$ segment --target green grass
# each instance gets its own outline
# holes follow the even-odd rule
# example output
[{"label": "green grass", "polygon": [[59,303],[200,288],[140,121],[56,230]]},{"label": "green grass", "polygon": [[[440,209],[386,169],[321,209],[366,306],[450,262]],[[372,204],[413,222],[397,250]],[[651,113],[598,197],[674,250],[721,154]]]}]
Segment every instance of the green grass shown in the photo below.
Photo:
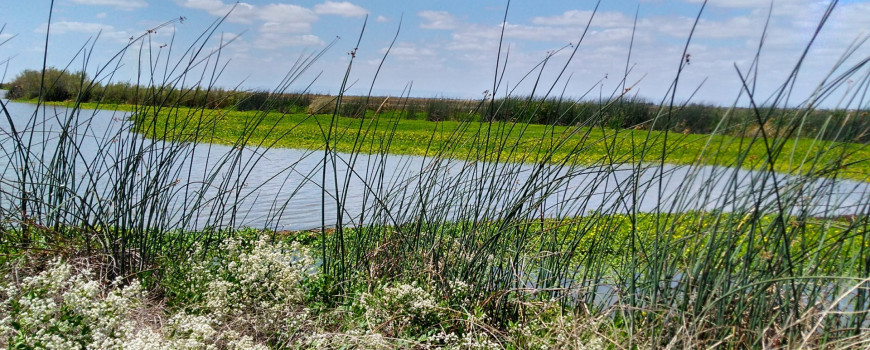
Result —
[{"label": "green grass", "polygon": [[[768,107],[745,109],[750,117],[711,123],[711,135],[683,134],[675,116],[683,108],[675,101],[676,81],[652,120],[629,123],[644,129],[619,129],[602,105],[578,126],[559,126],[560,110],[530,106],[501,110],[490,104],[469,112],[469,121],[423,122],[419,110],[401,108],[354,119],[352,109],[333,108],[340,114],[306,115],[186,108],[214,86],[182,87],[182,83],[223,66],[194,49],[181,56],[164,55],[147,65],[184,68],[155,81],[140,100],[158,105],[114,106],[133,115],[127,126],[149,137],[173,141],[152,143],[122,127],[96,138],[98,152],[82,152],[93,118],[103,117],[81,109],[113,105],[73,104],[74,108],[18,117],[2,109],[11,127],[1,151],[9,174],[0,188],[0,247],[5,253],[3,271],[15,272],[19,256],[69,256],[94,270],[107,288],[116,277],[145,279],[160,304],[221,318],[213,323],[278,347],[319,329],[337,347],[362,334],[423,340],[422,330],[441,330],[507,340],[514,330],[526,334],[504,348],[528,348],[549,338],[544,330],[567,324],[559,315],[576,315],[566,321],[588,329],[561,334],[568,340],[604,334],[613,348],[735,348],[830,347],[867,342],[870,197],[846,205],[828,196],[840,186],[819,186],[816,176],[867,180],[867,150],[863,144],[830,142],[825,140],[855,140],[845,122],[834,117],[861,110],[863,90],[855,89],[845,105],[819,125],[804,128],[828,94],[820,94],[794,108],[782,98],[771,98]],[[312,258],[285,275],[284,268],[298,260],[286,249],[272,245],[277,235],[246,245],[232,243],[260,231],[237,227],[246,183],[272,147],[307,148],[323,158],[304,180],[320,188],[321,205],[346,209],[320,213],[325,230],[290,236],[310,244]],[[699,172],[697,176],[669,177],[657,164],[710,164],[802,174],[786,178],[759,171],[740,178],[731,171]],[[407,181],[391,182],[389,174],[406,170],[384,160],[389,153],[425,155],[433,161]],[[851,77],[866,87],[869,59],[848,66],[838,61],[825,91],[835,91]],[[346,197],[352,183],[365,184],[362,211],[350,210],[353,198]],[[295,81],[320,54],[299,59],[286,82]],[[327,181],[327,174],[365,162],[371,168]],[[217,157],[203,169],[178,168],[204,154]],[[257,195],[277,209],[297,199]],[[778,84],[774,96],[787,96],[797,74]],[[607,287],[616,303],[602,307],[598,287]],[[581,177],[590,184],[562,192],[559,186]],[[447,158],[466,160],[467,166],[451,174]],[[203,303],[210,292],[226,295],[221,304]],[[754,91],[744,86],[752,106],[764,104]],[[287,87],[283,82],[260,106],[270,107],[270,96],[280,96]],[[197,40],[214,38],[219,20]],[[534,324],[536,319],[545,321],[526,333],[518,324]],[[414,200],[398,209],[392,205],[408,197]],[[276,274],[298,281],[277,283]],[[524,121],[483,123],[479,119]],[[151,31],[130,43],[144,43]],[[111,71],[98,70],[97,82]],[[571,348],[569,344],[551,344],[550,348]],[[76,90],[90,92],[82,80]],[[550,126],[529,123],[549,119]],[[34,327],[34,333],[58,328]],[[302,320],[276,325],[275,320]],[[545,303],[540,313],[528,311]],[[563,166],[591,165],[580,170]],[[191,47],[209,47],[198,40]],[[347,91],[347,80],[336,91]]]},{"label": "green grass", "polygon": [[[617,290],[630,288],[630,272],[656,268],[656,257],[668,257],[671,272],[685,273],[704,263],[711,269],[731,268],[728,276],[767,276],[769,259],[777,257],[763,229],[754,230],[745,224],[755,220],[756,227],[775,226],[778,217],[694,212],[680,214],[596,215],[573,218],[480,223],[463,222],[353,228],[344,231],[347,242],[363,240],[376,234],[382,235],[381,249],[366,250],[367,272],[349,281],[344,293],[329,302],[322,293],[333,294],[334,282],[324,275],[296,267],[305,274],[296,284],[275,286],[267,283],[275,271],[260,268],[267,256],[270,269],[277,263],[292,264],[300,260],[286,259],[294,242],[302,242],[305,252],[318,253],[319,231],[277,232],[243,229],[226,235],[236,242],[234,250],[214,249],[160,261],[154,268],[166,271],[161,279],[150,281],[146,272],[134,276],[159,290],[161,299],[153,303],[145,316],[160,319],[181,311],[212,320],[215,324],[253,334],[256,341],[275,347],[297,344],[289,348],[305,348],[303,335],[320,333],[357,340],[356,332],[369,330],[390,338],[394,344],[439,343],[430,338],[439,331],[469,335],[486,328],[487,338],[509,349],[539,348],[539,343],[566,344],[562,339],[603,337],[604,343],[617,346],[628,344],[660,345],[651,333],[631,333],[626,322],[633,322],[620,306],[632,297]],[[787,219],[792,268],[803,271],[802,278],[793,279],[806,295],[812,295],[822,306],[827,301],[814,290],[814,278],[824,284],[826,274],[834,274],[847,283],[864,279],[861,270],[847,262],[869,247],[865,231],[855,230],[866,218],[811,219],[796,217]],[[681,283],[661,290],[679,302],[682,291],[696,296],[713,291],[706,310],[678,310],[669,300],[641,302],[636,321],[677,313],[694,323],[693,316],[715,320],[717,308],[727,312],[750,300],[769,308],[784,305],[766,299],[777,295],[770,290],[790,285],[786,283],[769,288],[763,286],[732,294],[708,288],[707,281],[690,276]],[[478,285],[472,278],[442,268],[472,264],[473,252],[482,249],[488,239],[495,236],[527,236],[517,255],[497,256],[492,266],[520,266],[522,284],[495,286]],[[32,276],[44,269],[51,256],[63,255],[70,261],[82,254],[80,242],[63,246],[41,243],[24,250],[7,251],[10,259],[0,264],[0,271]],[[211,281],[216,278],[231,288],[262,292],[228,294],[226,303],[280,303],[281,292],[296,295],[291,301],[263,311],[253,308],[237,317],[217,313],[211,303]],[[721,338],[739,334],[751,340],[773,337],[752,327],[724,327],[688,341],[708,346]],[[249,322],[264,322],[277,314],[297,321],[285,324],[257,323],[261,328],[272,324],[272,331],[262,332],[231,321],[242,316]],[[837,315],[826,315],[812,306],[800,318],[821,317],[836,321]],[[46,229],[32,235],[38,243],[56,240],[56,235]],[[634,237],[640,246],[651,247],[664,240],[661,251],[636,250],[627,243]],[[605,292],[618,299],[616,305],[604,305],[598,286],[608,286]],[[254,277],[239,278],[237,267],[262,272]],[[556,267],[570,271],[548,270],[548,259],[569,259]],[[396,295],[397,286],[420,288],[413,295]],[[191,232],[182,238],[198,243],[206,232]],[[716,242],[718,236],[732,237],[734,244],[730,248]],[[269,243],[258,254],[252,250],[259,240]],[[426,309],[420,309],[420,297],[434,302]],[[539,323],[529,335],[522,325]],[[754,262],[750,265],[728,266],[744,259]],[[165,337],[185,337],[185,333],[166,333]],[[421,241],[426,249],[408,249]],[[395,271],[395,263],[413,265]],[[799,343],[800,337],[787,341],[791,346]],[[446,252],[437,260],[429,254]],[[822,261],[813,258],[821,253],[827,256]],[[57,317],[76,317],[71,311]],[[544,285],[554,279],[560,284]],[[577,327],[563,324],[577,321]],[[44,296],[31,292],[31,298]],[[467,285],[457,290],[459,282]],[[499,310],[512,310],[506,315]]]},{"label": "green grass", "polygon": [[[422,156],[437,155],[460,159],[511,162],[538,162],[542,160],[552,164],[591,165],[605,163],[659,163],[661,159],[664,132],[660,131],[562,126],[505,122],[453,121],[435,121],[407,118],[401,112],[389,111],[376,116],[370,111],[365,119],[336,116],[326,114],[308,115],[304,113],[290,114],[273,112],[191,109],[181,107],[161,110],[125,104],[104,104],[89,102],[79,103],[78,108],[112,110],[130,112],[143,111],[152,118],[147,122],[140,118],[134,118],[135,128],[151,137],[170,139],[196,134],[196,141],[234,146],[241,137],[248,137],[249,144],[271,145],[271,147],[322,150],[325,146],[327,127],[330,123],[337,132],[332,149],[341,152],[378,153],[378,148],[360,148],[357,132],[362,126],[364,137],[390,138],[389,153]],[[866,182],[870,181],[870,149],[864,143],[825,141],[806,136],[779,140],[782,151],[773,166],[776,171],[793,174],[823,176],[836,170],[839,177]],[[724,166],[758,170],[766,166],[767,149],[758,137],[741,137],[719,134],[695,134],[670,132],[664,163],[680,165],[697,164]],[[51,105],[71,106],[71,102],[47,102]],[[194,125],[188,117],[201,118]],[[479,120],[479,116],[473,115],[468,119]],[[36,100],[23,100],[32,103]]]},{"label": "green grass", "polygon": [[[752,237],[746,224],[753,219],[758,227],[769,227],[776,224],[777,216],[765,215],[756,219],[750,218],[750,214],[736,215],[728,213],[702,212],[689,212],[677,214],[640,213],[634,216],[627,214],[594,214],[587,216],[559,219],[525,220],[507,223],[493,222],[478,225],[471,222],[448,222],[428,226],[428,235],[438,236],[439,244],[457,243],[479,248],[490,237],[498,234],[521,232],[527,234],[528,240],[519,252],[524,259],[534,259],[542,253],[540,246],[549,246],[550,254],[564,254],[575,244],[577,249],[570,256],[572,266],[579,270],[590,255],[608,264],[611,273],[625,269],[626,257],[635,253],[628,243],[634,237],[640,246],[652,246],[656,240],[668,241],[663,251],[675,262],[678,269],[690,269],[697,260],[699,252],[703,253],[711,243],[711,237],[719,235],[733,236],[736,240],[732,258],[745,258],[746,251],[754,251],[766,256],[765,250],[771,250],[769,237]],[[832,219],[791,217],[787,219],[790,251],[797,256],[811,255],[820,247],[839,246],[829,258],[814,266],[806,265],[805,268],[828,274],[836,273],[858,277],[857,271],[844,271],[839,264],[861,253],[862,249],[870,248],[870,241],[861,235],[848,234],[852,223],[864,219],[854,218],[836,218]],[[290,241],[298,241],[313,248],[320,246],[319,231],[282,232],[275,237]],[[379,227],[375,229],[398,238],[404,232],[410,232],[417,229],[417,223],[407,225]],[[373,228],[348,228],[344,231],[345,239],[350,242],[372,234]],[[461,242],[471,227],[477,230],[471,241]],[[668,223],[664,229],[656,225],[662,222]],[[327,245],[336,243],[327,239]],[[390,244],[402,244],[394,240]]]},{"label": "green grass", "polygon": [[[136,129],[152,137],[171,139],[196,134],[196,141],[233,145],[243,136],[250,137],[248,144],[262,144],[276,147],[318,150],[325,148],[329,124],[333,127],[332,149],[342,152],[378,153],[380,140],[389,138],[388,153],[491,161],[564,163],[574,165],[590,165],[606,163],[657,163],[661,160],[664,132],[658,131],[561,126],[503,122],[488,123],[475,121],[463,122],[449,121],[435,122],[402,118],[391,112],[364,119],[341,117],[322,114],[315,115],[187,109],[180,108],[168,113],[146,109],[149,119],[135,118]],[[825,176],[836,169],[839,176],[860,181],[870,181],[870,151],[865,144],[825,141],[808,138],[791,138],[780,142],[781,151],[774,163],[775,171],[804,175]],[[759,169],[766,166],[767,153],[764,143],[758,138],[728,136],[669,133],[664,162],[671,164],[700,164]],[[120,110],[133,110],[132,106],[121,106]],[[191,123],[191,118],[202,118],[201,122]]]},{"label": "green grass", "polygon": [[66,101],[62,102],[52,101],[39,101],[35,98],[31,99],[16,99],[15,102],[29,103],[34,104],[39,102],[45,105],[57,106],[61,106],[70,108],[74,107],[82,109],[100,109],[114,111],[118,111],[131,112],[137,110],[137,106],[128,104],[107,103],[91,102],[80,102]]}]

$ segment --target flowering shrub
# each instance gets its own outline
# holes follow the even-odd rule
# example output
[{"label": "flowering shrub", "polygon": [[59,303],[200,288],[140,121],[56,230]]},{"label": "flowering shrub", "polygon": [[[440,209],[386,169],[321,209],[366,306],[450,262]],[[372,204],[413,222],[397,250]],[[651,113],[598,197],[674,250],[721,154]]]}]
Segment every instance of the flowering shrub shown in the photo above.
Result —
[{"label": "flowering shrub", "polygon": [[608,348],[608,346],[596,331],[600,320],[578,319],[577,315],[570,313],[563,313],[561,307],[553,304],[545,303],[543,304],[528,304],[526,311],[527,321],[514,323],[509,326],[507,331],[509,341],[518,348],[544,350],[553,349],[581,349],[598,350]]},{"label": "flowering shrub", "polygon": [[385,337],[379,333],[356,329],[352,329],[341,333],[335,333],[325,332],[312,334],[304,338],[297,344],[299,348],[310,349],[384,349],[411,348],[414,342],[402,341],[399,339],[392,339]]},{"label": "flowering shrub", "polygon": [[34,276],[25,277],[18,283],[14,283],[11,276],[4,277],[0,319],[0,343],[11,347],[66,349],[113,349],[120,348],[125,338],[136,325],[129,317],[140,306],[144,296],[144,289],[135,281],[124,287],[117,281],[106,291],[93,277],[89,269],[75,274],[71,265],[55,259],[49,265],[48,269]]},{"label": "flowering shrub", "polygon": [[202,259],[200,254],[192,254],[185,263],[187,283],[171,287],[191,295],[189,303],[163,323],[162,328],[154,328],[134,318],[137,310],[145,304],[145,291],[137,281],[122,287],[119,281],[105,287],[95,280],[89,270],[76,271],[67,263],[56,260],[44,271],[35,276],[26,277],[19,283],[12,283],[12,276],[6,276],[0,288],[0,346],[35,348],[72,349],[256,349],[265,347],[254,342],[260,340],[290,342],[299,329],[310,324],[309,311],[301,304],[304,293],[302,281],[310,275],[314,263],[307,249],[296,244],[272,244],[261,238],[248,244],[230,238],[221,247],[225,260]]},{"label": "flowering shrub", "polygon": [[303,304],[305,293],[304,281],[313,275],[314,264],[309,249],[297,243],[269,242],[265,235],[258,235],[252,239],[227,238],[213,254],[205,254],[198,248],[183,262],[173,267],[167,278],[168,294],[176,298],[180,306],[193,314],[208,315],[214,320],[212,324],[253,336],[257,340],[273,343],[291,341],[299,335],[298,329],[309,326],[310,312]]},{"label": "flowering shrub", "polygon": [[194,253],[175,268],[171,285],[163,285],[173,295],[183,295],[183,301],[167,309],[164,303],[150,303],[142,286],[136,280],[124,285],[119,281],[103,285],[88,269],[78,269],[63,260],[53,260],[45,270],[32,276],[19,278],[10,273],[0,283],[0,348],[105,349],[158,350],[181,349],[266,349],[270,347],[308,349],[361,348],[368,349],[419,348],[424,349],[492,349],[503,348],[554,349],[569,348],[598,349],[607,347],[596,334],[596,323],[580,319],[556,306],[526,305],[524,321],[502,328],[495,326],[470,294],[470,285],[460,280],[449,281],[447,294],[438,294],[414,282],[375,286],[371,292],[352,295],[347,308],[310,309],[305,305],[306,280],[312,276],[314,262],[307,248],[296,244],[272,243],[261,237],[248,240],[229,239],[213,254]]},{"label": "flowering shrub", "polygon": [[429,348],[448,350],[500,349],[504,347],[498,343],[488,334],[484,332],[467,332],[461,336],[457,335],[453,332],[447,333],[442,331],[435,335],[431,338]]},{"label": "flowering shrub", "polygon": [[163,329],[159,332],[147,327],[139,330],[125,341],[123,348],[127,350],[149,350],[153,349],[162,350],[185,349],[243,349],[264,350],[269,348],[264,345],[255,343],[251,336],[241,335],[237,331],[230,330],[219,332],[216,327],[219,322],[208,316],[199,316],[189,315],[184,312],[179,312],[171,317]]},{"label": "flowering shrub", "polygon": [[302,283],[311,273],[314,263],[308,250],[297,243],[289,244],[279,243],[273,244],[268,242],[265,237],[261,237],[248,248],[238,240],[228,239],[220,249],[227,254],[227,260],[210,271],[208,286],[205,296],[204,309],[222,321],[233,324],[238,327],[248,328],[259,334],[268,336],[280,333],[291,334],[305,324],[308,317],[308,310],[302,306],[304,291]]},{"label": "flowering shrub", "polygon": [[418,329],[430,327],[438,321],[438,311],[435,297],[425,290],[415,284],[400,283],[394,286],[385,287],[372,293],[362,293],[360,299],[360,305],[364,311],[366,325],[371,330],[380,330],[392,335],[396,335],[412,329]]}]

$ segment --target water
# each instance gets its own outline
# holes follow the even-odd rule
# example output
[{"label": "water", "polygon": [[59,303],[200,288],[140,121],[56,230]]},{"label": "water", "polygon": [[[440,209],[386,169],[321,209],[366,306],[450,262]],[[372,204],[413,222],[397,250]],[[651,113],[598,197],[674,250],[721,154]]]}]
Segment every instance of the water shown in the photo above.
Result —
[{"label": "water", "polygon": [[[563,217],[584,215],[589,212],[624,213],[636,208],[642,212],[679,212],[691,210],[731,210],[757,206],[764,211],[775,211],[777,192],[790,215],[804,210],[813,215],[854,215],[866,210],[870,189],[867,184],[852,181],[814,180],[777,174],[778,191],[774,191],[772,179],[765,173],[709,166],[696,167],[686,166],[623,165],[611,167],[552,167],[509,163],[499,164],[392,155],[388,156],[337,154],[324,160],[323,151],[249,148],[237,153],[229,146],[200,144],[183,146],[151,141],[129,133],[126,113],[111,111],[86,111],[69,129],[76,141],[74,176],[77,180],[64,180],[69,190],[112,213],[125,210],[154,210],[125,207],[111,198],[123,175],[112,162],[134,144],[148,150],[146,157],[133,161],[140,183],[157,174],[171,174],[154,179],[165,185],[169,205],[158,212],[167,212],[166,221],[190,228],[209,226],[262,227],[280,230],[297,230],[337,225],[351,226],[371,223],[396,224],[420,218],[430,221],[457,220],[488,220],[512,217]],[[38,125],[26,127],[36,105],[10,102],[6,103],[20,137],[28,140],[30,130],[36,131],[32,140],[33,159],[42,159],[42,166],[49,165],[68,110],[49,106],[40,110]],[[5,115],[0,122],[0,165],[3,187],[0,207],[12,210],[20,194],[15,191],[16,175],[12,132]],[[167,149],[182,153],[172,164],[165,164]],[[144,198],[149,195],[144,186],[136,195]],[[182,213],[193,213],[186,222]]]}]

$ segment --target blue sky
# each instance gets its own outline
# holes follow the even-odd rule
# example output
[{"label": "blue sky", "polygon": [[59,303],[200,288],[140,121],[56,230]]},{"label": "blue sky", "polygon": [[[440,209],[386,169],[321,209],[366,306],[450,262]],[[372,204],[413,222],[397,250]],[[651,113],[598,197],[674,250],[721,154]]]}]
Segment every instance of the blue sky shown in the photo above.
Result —
[{"label": "blue sky", "polygon": [[[401,32],[374,86],[374,94],[396,96],[412,82],[412,96],[478,98],[486,90],[492,90],[505,1],[387,1],[266,0],[239,3],[204,48],[214,50],[221,39],[241,35],[221,52],[221,64],[228,64],[216,84],[225,87],[241,86],[246,89],[269,89],[275,87],[301,54],[317,51],[339,36],[337,43],[288,90],[302,90],[310,83],[314,92],[336,93],[367,15],[369,19],[351,71],[352,94],[365,94],[402,18]],[[516,86],[515,94],[529,94],[535,81],[521,78],[552,52],[558,52],[547,61],[538,90],[555,84],[555,91],[574,97],[597,98],[620,90],[627,62],[631,70],[627,78],[631,94],[657,101],[664,97],[683,58],[681,54],[696,14],[701,9],[701,0],[602,1],[588,32],[562,77],[559,73],[579,39],[595,5],[594,1],[547,1],[513,0],[508,12],[504,44],[510,51],[500,97]],[[184,16],[184,22],[176,21],[148,36],[152,56],[139,59],[137,50],[126,53],[113,81],[134,81],[140,65],[159,54],[165,59],[169,43],[174,47],[172,61],[216,19],[227,13],[236,3],[222,0],[55,0],[47,64],[77,70],[86,65],[79,49],[88,48],[100,32],[85,68],[92,75],[131,40],[160,24]],[[768,0],[713,0],[708,3],[689,49],[690,60],[680,81],[676,97],[697,102],[731,105],[737,97],[741,87],[734,65],[746,72],[754,56],[771,4]],[[808,0],[779,0],[774,2],[770,26],[761,56],[757,89],[760,100],[767,97],[784,81],[813,32],[828,2]],[[841,1],[817,42],[799,77],[792,100],[797,103],[810,95],[853,41],[870,33],[870,1]],[[49,9],[48,1],[13,0],[0,2],[1,23],[6,23],[0,41],[0,62],[7,60],[5,81],[11,80],[20,70],[41,68]],[[868,47],[860,47],[848,63],[870,55]],[[630,60],[628,56],[636,10],[639,16]],[[835,95],[826,104],[835,105],[839,97]]]}]

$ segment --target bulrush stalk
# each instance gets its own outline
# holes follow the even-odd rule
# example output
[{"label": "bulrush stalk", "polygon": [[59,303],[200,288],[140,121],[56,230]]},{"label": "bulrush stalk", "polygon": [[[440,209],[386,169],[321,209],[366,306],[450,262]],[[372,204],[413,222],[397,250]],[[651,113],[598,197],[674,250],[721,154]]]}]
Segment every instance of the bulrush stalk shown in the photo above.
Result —
[{"label": "bulrush stalk", "polygon": [[[92,65],[93,42],[62,69],[43,68],[35,97],[20,89],[16,98],[37,100],[31,116],[14,114],[19,102],[2,101],[0,148],[0,227],[4,281],[0,286],[0,345],[39,346],[28,334],[53,319],[97,319],[70,304],[106,306],[124,295],[114,323],[101,326],[128,344],[197,344],[219,348],[265,347],[460,348],[469,344],[506,348],[582,348],[599,345],[608,348],[769,348],[866,346],[870,297],[870,204],[867,99],[870,58],[853,57],[865,39],[855,41],[806,102],[789,101],[794,83],[837,2],[830,2],[791,73],[772,93],[755,87],[766,76],[758,67],[766,32],[749,67],[734,65],[741,95],[731,107],[703,106],[676,100],[695,27],[689,32],[674,80],[657,105],[631,93],[639,79],[631,70],[632,46],[619,85],[608,93],[596,82],[579,98],[568,92],[569,66],[581,57],[601,2],[573,43],[548,53],[512,87],[504,79],[510,51],[504,41],[511,5],[506,6],[492,86],[479,100],[418,99],[409,83],[398,96],[373,96],[375,83],[402,31],[399,24],[365,96],[347,95],[367,23],[363,22],[336,96],[313,95],[305,76],[337,41],[298,58],[272,91],[243,91],[219,88],[220,75],[227,69],[223,50],[237,38],[216,35],[227,16],[217,19],[184,48],[152,42],[154,28],[134,37],[108,62]],[[135,308],[148,303],[143,287],[167,310],[166,329],[133,318]],[[286,219],[304,201],[313,209],[311,231],[286,231]],[[64,107],[45,101],[45,96],[65,86],[74,93]],[[130,57],[139,63],[131,83],[113,82]],[[303,150],[277,167],[273,159],[287,146]],[[835,92],[845,93],[831,110],[820,110]],[[95,343],[85,326],[75,345]],[[522,83],[534,85],[528,97],[514,94]],[[181,27],[182,17],[156,27]],[[694,21],[700,23],[706,0]]]}]

